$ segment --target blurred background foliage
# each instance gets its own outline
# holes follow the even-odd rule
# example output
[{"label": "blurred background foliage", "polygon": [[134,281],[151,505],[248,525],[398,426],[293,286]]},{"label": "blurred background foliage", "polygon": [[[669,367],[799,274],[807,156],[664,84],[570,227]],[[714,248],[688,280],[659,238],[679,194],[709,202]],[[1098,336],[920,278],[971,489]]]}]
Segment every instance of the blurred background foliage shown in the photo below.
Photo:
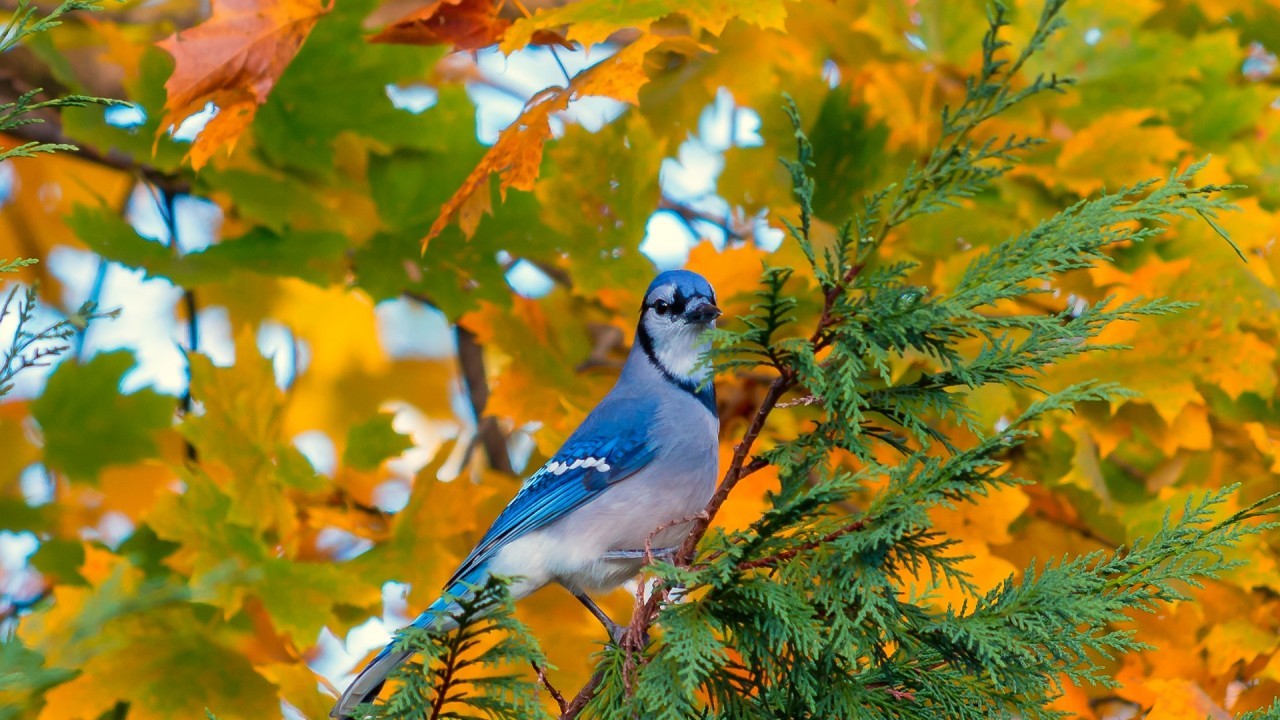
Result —
[{"label": "blurred background foliage", "polygon": [[[0,413],[0,717],[119,718],[327,716],[331,687],[427,603],[518,485],[519,475],[554,451],[616,377],[644,286],[657,268],[687,266],[709,277],[729,315],[745,312],[763,261],[805,267],[777,228],[797,213],[780,157],[793,148],[780,94],[794,96],[817,151],[816,236],[829,238],[861,193],[897,178],[934,145],[942,107],[962,97],[987,25],[982,2],[937,0],[686,3],[309,0],[131,0],[76,14],[0,56],[0,105],[35,89],[124,99],[127,105],[70,107],[0,136],[0,149],[33,141],[77,144],[79,151],[0,163],[0,258],[39,258],[7,280],[39,288],[39,323],[75,317],[86,300],[121,313],[71,334],[60,363],[21,372]],[[945,293],[976,253],[1076,200],[1213,155],[1199,182],[1247,184],[1233,196],[1241,211],[1221,218],[1247,262],[1195,217],[1153,243],[1119,249],[1111,266],[1071,275],[1023,310],[1047,313],[1104,299],[1167,296],[1194,309],[1109,330],[1105,340],[1135,346],[1129,353],[1088,354],[1047,374],[1049,388],[1092,378],[1121,382],[1141,394],[1128,402],[1082,406],[1008,459],[1018,474],[1037,481],[937,515],[979,584],[992,585],[1036,559],[1119,546],[1156,527],[1167,508],[1204,489],[1242,481],[1240,505],[1280,489],[1280,404],[1277,399],[1280,160],[1280,6],[1264,0],[1071,0],[1068,28],[1026,70],[1074,75],[1079,87],[991,121],[988,132],[1050,138],[992,191],[893,231],[883,257],[916,262],[920,287]],[[1111,694],[1068,687],[1059,707],[1084,717],[1217,718],[1264,705],[1280,692],[1280,586],[1274,537],[1260,536],[1239,550],[1248,565],[1164,613],[1136,618],[1139,637],[1160,647],[1113,664],[1124,687]],[[548,677],[561,688],[582,685],[603,633],[568,593],[547,589],[519,606],[554,666]],[[744,373],[718,380],[726,458],[768,380]],[[718,521],[741,525],[757,517],[773,479],[762,471],[738,489]],[[1000,387],[974,394],[982,422],[998,429],[1029,400]],[[1009,40],[1020,46],[1040,11],[1038,2],[1012,1]],[[776,412],[768,432],[787,436],[798,421]],[[625,618],[632,599],[620,591],[604,603]]]}]

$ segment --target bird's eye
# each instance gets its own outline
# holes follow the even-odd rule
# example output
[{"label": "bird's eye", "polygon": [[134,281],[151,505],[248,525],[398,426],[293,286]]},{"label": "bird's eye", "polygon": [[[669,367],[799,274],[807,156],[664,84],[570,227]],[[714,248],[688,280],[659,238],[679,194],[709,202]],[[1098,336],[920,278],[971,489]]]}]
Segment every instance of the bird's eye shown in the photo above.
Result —
[{"label": "bird's eye", "polygon": [[670,304],[663,300],[655,300],[652,306],[655,311],[658,315],[666,315],[670,309]]}]

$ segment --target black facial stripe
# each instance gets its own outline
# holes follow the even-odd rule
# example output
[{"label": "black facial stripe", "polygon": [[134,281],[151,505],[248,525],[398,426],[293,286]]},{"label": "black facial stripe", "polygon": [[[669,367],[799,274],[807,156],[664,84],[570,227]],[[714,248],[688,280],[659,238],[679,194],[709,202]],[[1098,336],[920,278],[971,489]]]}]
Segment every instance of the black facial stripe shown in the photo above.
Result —
[{"label": "black facial stripe", "polygon": [[[700,294],[690,297],[686,297],[677,289],[670,300],[661,297],[655,298],[651,301],[646,301],[642,306],[642,312],[652,308],[660,302],[666,302],[668,307],[668,313],[675,315],[679,315],[684,313],[690,301],[696,297],[706,297]],[[715,305],[715,297],[705,298]]]},{"label": "black facial stripe", "polygon": [[713,415],[717,413],[714,383],[708,380],[701,388],[697,383],[675,377],[658,359],[653,346],[653,340],[645,326],[642,318],[638,325],[637,332],[637,339],[650,362],[662,375],[667,381],[697,398]]},{"label": "black facial stripe", "polygon": [[645,304],[642,309],[646,309],[655,308],[664,302],[666,305],[666,312],[673,314],[682,314],[687,304],[687,299],[678,293],[676,293],[671,301],[664,298],[656,298],[651,302]]}]

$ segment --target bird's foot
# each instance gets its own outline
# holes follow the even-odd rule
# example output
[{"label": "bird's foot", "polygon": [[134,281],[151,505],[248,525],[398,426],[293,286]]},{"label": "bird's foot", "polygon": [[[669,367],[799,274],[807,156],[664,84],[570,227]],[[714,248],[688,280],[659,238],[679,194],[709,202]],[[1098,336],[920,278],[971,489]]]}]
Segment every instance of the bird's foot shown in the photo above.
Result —
[{"label": "bird's foot", "polygon": [[[621,648],[625,646],[625,640],[630,629],[629,626],[622,626],[611,622],[611,627],[607,628],[614,644]],[[648,632],[644,631],[641,635],[639,644],[639,648],[643,648],[648,645],[650,637]]]},{"label": "bird's foot", "polygon": [[622,646],[628,627],[621,625],[609,620],[605,626],[614,644]]},{"label": "bird's foot", "polygon": [[[605,613],[584,593],[580,591],[572,591],[574,595],[599,621],[606,630],[614,643],[619,646],[623,646],[629,627],[615,622]],[[648,644],[649,636],[646,631],[642,636],[640,646],[642,647]]]}]

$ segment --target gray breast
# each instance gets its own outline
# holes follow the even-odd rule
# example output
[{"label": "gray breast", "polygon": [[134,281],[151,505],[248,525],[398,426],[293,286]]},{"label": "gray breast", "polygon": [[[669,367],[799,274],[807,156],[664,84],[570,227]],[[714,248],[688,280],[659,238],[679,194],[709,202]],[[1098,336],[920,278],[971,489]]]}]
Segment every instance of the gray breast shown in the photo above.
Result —
[{"label": "gray breast", "polygon": [[[679,394],[664,398],[655,417],[653,431],[661,440],[658,453],[647,466],[572,513],[552,531],[562,542],[574,545],[572,551],[599,556],[611,551],[642,550],[649,539],[655,550],[679,545],[688,531],[690,522],[683,522],[658,530],[662,526],[696,515],[704,508],[714,491],[718,469],[718,419],[689,393],[676,389]],[[565,585],[590,590],[614,587],[635,575],[643,560],[600,559],[572,569],[571,575],[557,578]]]}]

